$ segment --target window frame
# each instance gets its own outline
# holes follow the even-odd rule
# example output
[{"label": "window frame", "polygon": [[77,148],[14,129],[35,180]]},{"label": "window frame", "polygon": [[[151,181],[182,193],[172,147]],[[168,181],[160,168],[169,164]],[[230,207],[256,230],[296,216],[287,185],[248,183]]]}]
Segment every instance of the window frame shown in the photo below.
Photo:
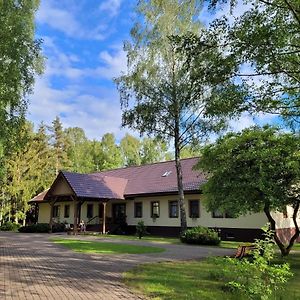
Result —
[{"label": "window frame", "polygon": [[[143,202],[134,202],[134,218],[142,218],[143,216]],[[139,206],[140,204],[140,215],[137,214],[138,210],[137,211],[137,206]]]},{"label": "window frame", "polygon": [[[64,207],[64,218],[69,218],[70,216],[70,205],[69,204],[65,204]],[[65,213],[68,212],[68,214]]]},{"label": "window frame", "polygon": [[[88,202],[87,207],[86,217],[90,219],[94,217],[94,205],[93,203],[89,203]],[[90,206],[91,208],[91,217],[89,213],[89,211],[90,213],[89,208]]]},{"label": "window frame", "polygon": [[60,205],[54,205],[53,207],[52,218],[59,218],[60,216]]},{"label": "window frame", "polygon": [[[193,219],[200,218],[200,200],[196,199],[192,199],[190,200],[189,201],[189,217]],[[192,211],[192,205],[193,207],[192,203],[197,203],[197,214],[194,214]]]},{"label": "window frame", "polygon": [[[168,202],[169,214],[169,218],[178,218],[179,216],[179,205],[178,200],[169,200]],[[172,204],[173,206],[175,202],[176,206],[176,215],[172,215]]]},{"label": "window frame", "polygon": [[[159,218],[160,216],[160,202],[158,201],[151,201],[151,218]],[[158,212],[158,214],[154,214],[154,204],[157,204]]]}]

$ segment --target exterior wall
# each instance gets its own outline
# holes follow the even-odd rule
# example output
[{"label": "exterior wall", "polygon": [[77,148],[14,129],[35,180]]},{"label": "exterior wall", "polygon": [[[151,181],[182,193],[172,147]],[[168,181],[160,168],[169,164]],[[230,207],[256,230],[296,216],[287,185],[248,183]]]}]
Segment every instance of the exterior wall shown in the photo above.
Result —
[{"label": "exterior wall", "polygon": [[[56,202],[55,205],[60,207],[59,211],[60,213],[58,217],[53,219],[55,220],[54,221],[59,223],[63,223],[65,222],[69,224],[73,224],[74,212],[74,210],[73,201],[65,201],[63,202]],[[83,219],[86,224],[90,220],[87,216],[87,205],[89,204],[93,204],[93,217],[98,216],[99,210],[99,204],[102,204],[98,201],[87,201],[82,204],[81,209],[81,214],[80,218],[82,221]],[[49,223],[50,217],[50,204],[48,203],[39,203],[39,208],[38,223]],[[70,211],[68,219],[64,217],[64,206],[66,205],[70,205]],[[111,203],[107,203],[106,208],[106,217],[110,218],[111,216]],[[89,223],[90,225],[99,224],[99,218],[95,218]],[[100,218],[100,223],[102,222],[102,218]]]},{"label": "exterior wall", "polygon": [[[60,213],[58,217],[57,218],[53,218],[55,222],[59,223],[63,223],[65,222],[71,224],[73,224],[74,211],[73,204],[71,201],[67,201],[63,202],[58,202],[54,205],[56,206],[56,205],[60,207],[59,212]],[[50,212],[51,208],[49,203],[39,203],[39,210],[38,223],[49,223],[50,219]],[[66,205],[70,205],[70,211],[68,219],[64,217],[64,206]]]},{"label": "exterior wall", "polygon": [[70,187],[63,178],[59,177],[55,185],[52,190],[52,194],[55,195],[72,195],[74,194],[71,188]]},{"label": "exterior wall", "polygon": [[[188,227],[201,226],[223,228],[237,228],[258,229],[267,223],[267,219],[263,213],[259,213],[250,215],[242,216],[238,218],[213,218],[211,212],[207,212],[201,199],[201,195],[185,195],[185,204],[187,215],[187,223]],[[180,227],[180,218],[169,218],[169,200],[176,200],[179,196],[174,195],[172,196],[150,197],[144,197],[136,198],[133,200],[128,200],[126,206],[127,221],[129,225],[136,225],[138,221],[143,220],[146,226],[157,226]],[[200,200],[200,217],[195,219],[189,218],[189,200]],[[151,219],[151,201],[160,201],[160,217],[155,220]],[[143,202],[143,218],[134,218],[134,202]]]},{"label": "exterior wall", "polygon": [[39,203],[38,221],[38,223],[49,223],[50,219],[50,204],[48,203]]},{"label": "exterior wall", "polygon": [[[267,219],[263,213],[250,214],[236,218],[213,218],[211,212],[207,212],[200,195],[194,194],[185,196],[185,204],[187,215],[187,223],[188,227],[203,226],[220,229],[220,234],[223,239],[248,240],[252,240],[261,234],[260,228],[267,223]],[[169,218],[169,201],[176,200],[178,196],[174,195],[168,196],[144,197],[138,197],[132,200],[121,201],[113,200],[106,203],[106,218],[112,218],[112,207],[114,203],[126,203],[126,210],[127,222],[132,232],[135,232],[135,227],[140,220],[143,220],[149,231],[154,234],[169,235],[178,235],[180,228],[180,218]],[[287,207],[287,218],[281,213],[277,212],[272,214],[278,224],[277,228],[283,239],[287,232],[293,231],[292,212],[292,208]],[[54,220],[57,222],[66,222],[73,225],[74,210],[72,201],[66,201],[64,202],[58,202],[55,204],[60,206],[60,216]],[[100,201],[85,201],[81,207],[81,214],[80,219],[89,225],[102,224],[102,218],[94,218],[90,223],[87,215],[87,204],[93,204],[93,217],[99,216],[99,204],[102,205]],[[48,223],[50,218],[50,205],[47,203],[39,203],[39,214],[38,223]],[[200,216],[194,219],[189,217],[189,200],[199,200]],[[160,204],[160,215],[157,219],[152,219],[151,214],[151,201],[158,201]],[[142,218],[134,218],[134,202],[142,202]],[[64,205],[70,205],[70,213],[69,218],[64,218]]]}]

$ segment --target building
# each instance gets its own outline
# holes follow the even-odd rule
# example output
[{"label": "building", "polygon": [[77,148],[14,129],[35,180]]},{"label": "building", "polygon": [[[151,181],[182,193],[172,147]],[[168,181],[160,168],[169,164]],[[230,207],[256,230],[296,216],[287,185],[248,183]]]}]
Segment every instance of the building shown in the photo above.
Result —
[{"label": "building", "polygon": [[[61,171],[49,189],[30,200],[38,205],[38,223],[67,223],[73,226],[74,222],[78,224],[83,219],[88,229],[103,232],[120,232],[125,231],[133,233],[138,222],[142,219],[151,234],[170,236],[178,236],[180,229],[180,219],[179,214],[177,180],[175,165],[175,161],[169,161],[140,166],[136,166],[111,170],[90,174],[81,174]],[[219,211],[207,212],[203,204],[204,200],[199,187],[205,182],[205,176],[198,171],[194,170],[193,166],[197,163],[197,158],[182,159],[183,183],[188,227],[203,226],[218,229],[223,240],[229,240],[250,241],[260,236],[261,232],[261,227],[267,223],[267,219],[263,213],[248,215],[237,218],[232,218],[229,213],[220,213]],[[278,231],[282,238],[290,235],[293,231],[291,214],[288,210],[287,214],[273,213],[279,224]]]}]

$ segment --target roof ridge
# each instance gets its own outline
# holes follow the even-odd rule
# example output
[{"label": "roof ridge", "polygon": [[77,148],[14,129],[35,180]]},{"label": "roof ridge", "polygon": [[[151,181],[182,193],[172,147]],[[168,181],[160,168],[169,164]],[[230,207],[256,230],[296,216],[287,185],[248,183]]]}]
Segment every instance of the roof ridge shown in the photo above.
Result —
[{"label": "roof ridge", "polygon": [[[139,165],[123,167],[115,168],[116,169],[111,169],[95,172],[90,173],[86,173],[87,175],[90,174],[99,174],[110,171],[120,170],[132,168],[140,168],[146,166],[161,164],[173,162],[175,162],[175,159],[171,160],[170,160],[158,162],[150,163]],[[181,160],[179,161],[188,160],[200,158],[200,156],[197,156],[193,157],[179,159]]]}]

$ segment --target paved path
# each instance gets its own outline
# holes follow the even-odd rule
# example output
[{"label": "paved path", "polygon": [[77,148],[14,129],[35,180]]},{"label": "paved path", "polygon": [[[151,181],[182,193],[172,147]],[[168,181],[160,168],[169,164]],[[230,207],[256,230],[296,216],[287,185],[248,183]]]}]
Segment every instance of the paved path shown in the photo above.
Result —
[{"label": "paved path", "polygon": [[112,239],[100,239],[105,241],[145,245],[153,245],[166,248],[166,252],[140,255],[92,255],[75,253],[49,241],[49,235],[45,234],[4,233],[0,231],[0,299],[11,300],[22,299],[77,299],[142,299],[141,297],[132,293],[122,282],[122,273],[127,270],[139,264],[147,262],[193,259],[198,259],[212,255],[225,255],[232,254],[232,250],[216,248],[166,244]]}]

